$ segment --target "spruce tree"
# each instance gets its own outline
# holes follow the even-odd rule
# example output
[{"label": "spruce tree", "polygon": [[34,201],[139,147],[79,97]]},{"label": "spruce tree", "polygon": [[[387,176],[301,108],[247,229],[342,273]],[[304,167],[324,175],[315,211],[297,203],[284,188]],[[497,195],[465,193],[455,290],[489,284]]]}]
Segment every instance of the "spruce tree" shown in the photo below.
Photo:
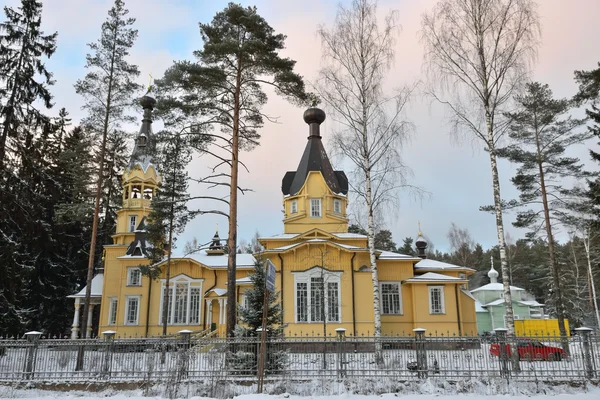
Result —
[{"label": "spruce tree", "polygon": [[403,241],[403,245],[397,249],[398,253],[406,255],[413,256],[415,255],[414,248],[413,244],[414,242],[413,238],[409,237],[405,237]]},{"label": "spruce tree", "polygon": [[[148,240],[153,246],[151,250],[151,258],[154,263],[163,261],[166,254],[165,275],[165,289],[162,314],[162,334],[167,335],[169,301],[169,290],[171,267],[171,257],[175,244],[175,236],[183,231],[188,221],[195,215],[189,211],[187,205],[189,198],[187,191],[188,187],[188,176],[186,168],[191,160],[191,150],[186,136],[180,133],[172,133],[165,131],[158,136],[159,149],[154,156],[154,160],[159,166],[159,170],[162,181],[151,203],[152,210],[149,214],[147,224]],[[158,272],[146,269],[144,273],[154,279]]]},{"label": "spruce tree", "polygon": [[236,321],[236,301],[235,294],[237,235],[237,219],[239,154],[240,150],[250,149],[258,145],[260,137],[258,129],[263,126],[265,116],[261,111],[268,99],[263,87],[271,87],[275,93],[295,102],[307,103],[310,97],[305,91],[303,78],[294,72],[295,61],[280,56],[280,51],[284,49],[285,36],[274,32],[273,28],[257,12],[256,7],[245,7],[231,3],[222,11],[217,13],[210,24],[200,24],[200,32],[205,47],[194,52],[197,62],[176,62],[157,84],[165,94],[162,107],[173,111],[191,126],[198,129],[204,124],[221,128],[219,133],[210,135],[217,147],[227,153],[223,156],[217,156],[219,165],[226,165],[227,169],[223,176],[228,180],[219,184],[229,186],[228,244],[227,336],[233,336]]},{"label": "spruce tree", "polygon": [[378,250],[383,250],[387,251],[396,252],[396,244],[393,240],[391,231],[385,229],[378,231],[375,235],[374,239],[375,243],[375,248]]},{"label": "spruce tree", "polygon": [[94,267],[96,260],[96,251],[100,212],[105,173],[107,141],[110,134],[121,129],[121,123],[133,121],[127,112],[132,105],[135,95],[142,87],[134,81],[139,75],[138,67],[127,62],[127,58],[138,34],[137,30],[131,28],[136,19],[127,17],[128,13],[123,0],[115,0],[113,7],[109,10],[107,20],[102,24],[100,40],[89,44],[91,53],[86,56],[86,67],[89,71],[83,79],[77,81],[75,85],[76,92],[84,97],[85,103],[83,109],[88,112],[83,121],[86,131],[93,132],[99,137],[96,182],[96,189],[90,248],[89,252],[86,293],[82,318],[82,326],[86,327]]},{"label": "spruce tree", "polygon": [[[520,198],[516,205],[528,208],[523,211],[518,211],[515,226],[530,229],[527,237],[532,238],[541,236],[546,239],[548,247],[548,259],[553,282],[552,292],[555,303],[561,337],[566,338],[567,334],[564,321],[565,317],[565,302],[561,280],[561,266],[557,257],[557,246],[552,225],[559,221],[566,208],[565,199],[571,192],[560,183],[565,178],[578,178],[583,175],[582,166],[579,159],[567,156],[566,151],[573,145],[581,143],[590,137],[587,132],[580,132],[576,129],[585,121],[567,116],[573,105],[571,101],[564,99],[554,99],[549,86],[534,82],[527,84],[525,93],[516,97],[518,111],[506,114],[509,124],[509,135],[514,143],[498,151],[498,155],[518,164],[519,167],[512,181],[520,192]],[[565,340],[563,345],[568,352],[568,344]],[[544,233],[540,235],[541,226],[545,227]]]},{"label": "spruce tree", "polygon": [[0,173],[3,171],[8,151],[8,142],[10,138],[21,144],[23,139],[20,127],[34,124],[44,119],[44,112],[36,107],[38,101],[47,108],[52,108],[52,96],[47,87],[53,84],[52,75],[47,69],[44,63],[43,57],[50,58],[56,49],[57,32],[46,36],[41,29],[42,2],[35,0],[23,0],[17,10],[7,6],[3,8],[6,18],[0,25],[0,119],[2,123],[0,130]]}]

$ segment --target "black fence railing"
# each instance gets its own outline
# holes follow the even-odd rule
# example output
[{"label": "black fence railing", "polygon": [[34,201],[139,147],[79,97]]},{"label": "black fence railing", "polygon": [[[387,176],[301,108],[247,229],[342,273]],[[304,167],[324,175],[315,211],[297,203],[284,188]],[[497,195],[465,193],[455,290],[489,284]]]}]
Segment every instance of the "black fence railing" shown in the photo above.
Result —
[{"label": "black fence railing", "polygon": [[[416,332],[416,335],[378,338],[346,336],[342,333],[334,338],[298,336],[268,339],[265,371],[266,381],[298,381],[319,379],[338,380],[351,380],[355,385],[365,379],[387,379],[397,381],[415,381],[429,377],[438,377],[450,380],[499,378],[513,381],[581,382],[600,379],[600,336],[585,331],[562,341],[560,337],[518,338],[499,335],[490,340],[476,337],[434,336]],[[256,338],[191,338],[188,334],[178,338],[147,338],[141,339],[110,337],[102,339],[51,339],[33,338],[14,340],[0,340],[0,382],[52,381],[57,382],[183,382],[252,381],[256,379],[260,340]]]}]

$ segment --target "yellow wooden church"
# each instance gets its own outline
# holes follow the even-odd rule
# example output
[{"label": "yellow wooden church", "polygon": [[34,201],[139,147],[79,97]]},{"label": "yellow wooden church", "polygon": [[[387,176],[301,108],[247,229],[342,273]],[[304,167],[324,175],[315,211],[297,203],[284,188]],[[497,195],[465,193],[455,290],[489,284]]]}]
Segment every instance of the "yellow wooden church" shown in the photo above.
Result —
[{"label": "yellow wooden church", "polygon": [[[334,334],[336,328],[345,328],[348,335],[369,335],[374,331],[373,289],[366,236],[348,232],[348,181],[344,172],[333,170],[322,143],[319,126],[325,119],[325,113],[317,108],[309,108],[303,115],[309,129],[308,141],[296,171],[285,172],[282,182],[284,211],[283,233],[259,239],[265,250],[260,254],[238,254],[237,259],[236,299],[241,307],[246,306],[244,293],[251,284],[249,277],[253,270],[256,257],[268,258],[277,267],[276,289],[279,293],[283,312],[284,331],[286,335],[321,333]],[[138,266],[149,263],[146,257],[145,218],[150,212],[150,202],[161,179],[148,151],[153,146],[152,113],[155,101],[146,95],[141,101],[144,111],[142,125],[130,162],[123,175],[123,206],[118,212],[117,230],[113,236],[113,244],[105,246],[104,268],[95,275],[92,284],[92,303],[100,307],[97,319],[98,332],[112,330],[123,336],[152,336],[161,334],[162,308],[165,292],[169,290],[168,333],[173,334],[183,329],[223,335],[225,331],[227,286],[227,258],[217,231],[209,249],[186,257],[173,260],[169,287],[165,287],[164,275],[153,281],[141,274]],[[467,276],[475,271],[470,268],[425,259],[426,241],[419,235],[416,242],[419,258],[386,251],[377,251],[377,265],[379,273],[380,305],[383,334],[409,334],[415,328],[425,328],[428,332],[460,335],[476,333],[475,301],[468,291]],[[75,308],[72,332],[73,337],[91,333],[91,324],[84,330],[79,327],[79,315],[85,288],[73,296]]]}]

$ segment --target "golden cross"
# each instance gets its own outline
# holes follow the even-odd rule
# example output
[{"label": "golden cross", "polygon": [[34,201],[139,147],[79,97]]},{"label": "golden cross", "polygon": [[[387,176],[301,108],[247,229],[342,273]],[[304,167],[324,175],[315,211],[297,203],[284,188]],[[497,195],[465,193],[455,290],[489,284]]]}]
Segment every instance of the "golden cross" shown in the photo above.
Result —
[{"label": "golden cross", "polygon": [[420,236],[422,235],[420,221],[419,219],[418,224],[418,231],[419,231],[418,235]]},{"label": "golden cross", "polygon": [[152,85],[153,77],[151,72],[149,75],[150,80],[149,78],[148,92],[149,91],[150,91]]},{"label": "golden cross", "polygon": [[218,234],[218,222],[216,222],[216,231]]}]

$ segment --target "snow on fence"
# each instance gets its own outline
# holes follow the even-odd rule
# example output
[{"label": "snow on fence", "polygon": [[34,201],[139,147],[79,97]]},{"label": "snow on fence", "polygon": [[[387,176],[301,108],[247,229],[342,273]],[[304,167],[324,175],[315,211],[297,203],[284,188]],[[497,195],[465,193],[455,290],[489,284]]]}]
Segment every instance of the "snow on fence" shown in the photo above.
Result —
[{"label": "snow on fence", "polygon": [[[536,382],[569,382],[595,380],[600,377],[600,337],[586,330],[564,341],[560,337],[518,338],[499,335],[491,340],[477,337],[438,336],[421,334],[377,338],[345,336],[342,332],[336,337],[299,336],[268,339],[265,372],[267,381],[297,382],[319,379],[345,381],[357,384],[383,378],[401,381],[415,381],[430,377],[457,381],[469,379],[483,380],[497,378],[509,380]],[[260,340],[256,338],[190,338],[188,333],[181,338],[121,338],[109,336],[103,339],[44,339],[37,336],[16,340],[0,340],[0,382],[54,381],[67,383],[97,381],[116,382],[191,382],[254,381],[256,377]],[[509,358],[511,346],[516,346],[520,358],[517,370]],[[382,359],[377,363],[374,349],[382,347]],[[568,343],[568,353],[561,349]]]}]

